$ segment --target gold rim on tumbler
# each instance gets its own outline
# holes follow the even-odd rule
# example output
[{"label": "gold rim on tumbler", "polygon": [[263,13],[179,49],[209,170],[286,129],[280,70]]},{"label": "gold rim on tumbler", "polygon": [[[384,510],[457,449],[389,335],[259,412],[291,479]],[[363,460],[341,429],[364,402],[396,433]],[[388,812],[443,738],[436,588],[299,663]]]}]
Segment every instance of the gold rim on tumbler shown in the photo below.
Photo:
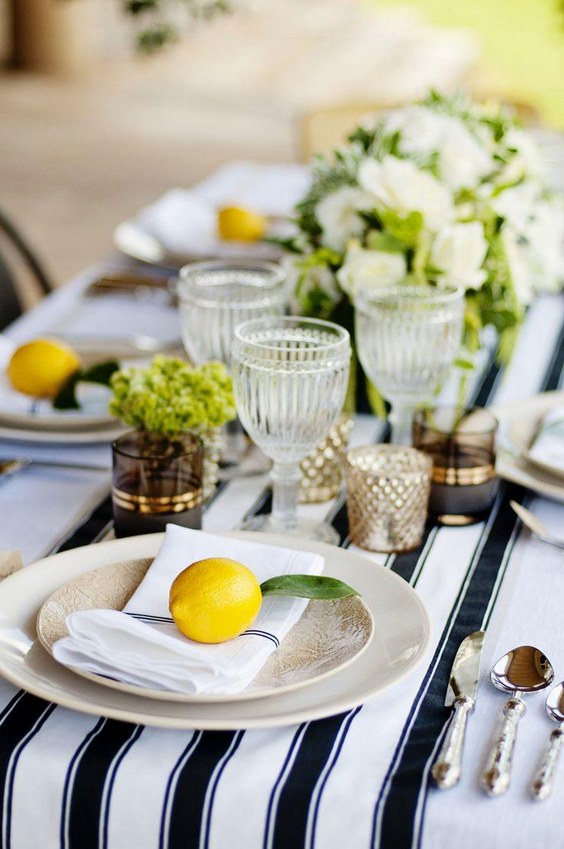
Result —
[{"label": "gold rim on tumbler", "polygon": [[345,469],[350,540],[363,549],[381,552],[398,552],[412,550],[421,542],[426,519],[431,480],[432,461],[426,454],[409,447],[390,445],[373,445],[353,449],[347,453]]}]

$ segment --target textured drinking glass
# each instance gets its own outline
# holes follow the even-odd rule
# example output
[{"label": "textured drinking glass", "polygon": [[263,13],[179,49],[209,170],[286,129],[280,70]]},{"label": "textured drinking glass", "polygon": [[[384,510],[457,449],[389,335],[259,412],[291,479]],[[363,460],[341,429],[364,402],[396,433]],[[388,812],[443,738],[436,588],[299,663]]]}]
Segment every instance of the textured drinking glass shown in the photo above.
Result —
[{"label": "textured drinking glass", "polygon": [[429,454],[433,461],[433,465],[430,510],[441,524],[457,526],[471,524],[485,518],[498,490],[498,481],[495,470],[495,441],[498,424],[497,419],[490,411],[477,407],[467,409],[455,406],[419,410],[415,413],[413,425],[413,441],[416,448]]},{"label": "textured drinking glass", "polygon": [[[176,289],[179,303],[183,344],[191,361],[198,365],[214,360],[222,362],[229,368],[231,364],[231,348],[235,329],[240,323],[255,318],[284,314],[287,299],[285,271],[275,263],[229,260],[208,262],[198,262],[182,267]],[[244,454],[247,446],[239,421],[227,423],[223,431],[223,459],[228,462],[238,462]]]},{"label": "textured drinking glass", "polygon": [[243,527],[309,537],[335,543],[339,537],[331,526],[298,520],[297,513],[298,496],[301,477],[300,461],[322,441],[340,414],[345,400],[350,364],[350,341],[348,332],[341,327],[326,321],[296,317],[280,317],[246,322],[236,329],[232,350],[232,368],[236,403],[241,422],[253,440],[274,463],[271,475],[273,483],[273,502],[271,515],[255,517]]},{"label": "textured drinking glass", "polygon": [[420,543],[426,519],[431,477],[432,461],[426,454],[409,447],[390,445],[372,445],[348,451],[345,469],[349,534],[352,542],[364,549],[382,552],[398,552],[413,549]]},{"label": "textured drinking glass", "polygon": [[191,360],[198,365],[214,360],[222,362],[229,367],[231,362],[231,349],[235,328],[240,324],[251,319],[284,314],[286,302],[285,271],[275,263],[226,260],[195,263],[182,267],[176,289],[179,299],[182,338],[185,348]]},{"label": "textured drinking glass", "polygon": [[113,469],[112,499],[116,537],[164,531],[167,523],[173,523],[196,529],[201,528],[202,503],[202,487],[204,452],[202,441],[199,437],[191,434],[180,434],[175,437],[168,437],[143,431],[131,431],[118,438],[112,445]]},{"label": "textured drinking glass", "polygon": [[357,346],[359,359],[367,376],[391,405],[392,442],[396,444],[411,444],[411,425],[415,406],[429,400],[447,376],[460,347],[464,306],[463,290],[453,287],[399,284],[394,286],[360,290],[355,301]]}]

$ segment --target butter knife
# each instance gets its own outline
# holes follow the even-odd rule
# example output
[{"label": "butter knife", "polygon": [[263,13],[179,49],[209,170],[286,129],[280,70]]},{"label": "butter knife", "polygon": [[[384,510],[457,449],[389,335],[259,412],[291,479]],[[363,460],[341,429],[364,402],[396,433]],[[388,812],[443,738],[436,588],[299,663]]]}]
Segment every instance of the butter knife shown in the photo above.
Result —
[{"label": "butter knife", "polygon": [[444,705],[454,709],[448,721],[448,728],[440,751],[432,770],[432,775],[439,789],[447,789],[456,785],[460,779],[464,741],[468,716],[474,709],[479,676],[480,662],[485,635],[485,631],[476,631],[467,636],[459,646],[451,671]]}]

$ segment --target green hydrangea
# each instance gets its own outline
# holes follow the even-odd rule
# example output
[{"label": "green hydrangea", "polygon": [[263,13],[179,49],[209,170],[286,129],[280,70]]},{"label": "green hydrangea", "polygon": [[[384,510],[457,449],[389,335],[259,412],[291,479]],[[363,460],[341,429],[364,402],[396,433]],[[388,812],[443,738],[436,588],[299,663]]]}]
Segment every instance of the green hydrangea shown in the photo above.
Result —
[{"label": "green hydrangea", "polygon": [[114,393],[109,405],[109,412],[133,427],[169,436],[188,431],[200,434],[211,428],[218,427],[235,418],[236,414],[231,378],[222,363],[212,362],[197,368],[178,358],[158,354],[148,367],[133,367],[116,371],[111,378],[111,387]]}]

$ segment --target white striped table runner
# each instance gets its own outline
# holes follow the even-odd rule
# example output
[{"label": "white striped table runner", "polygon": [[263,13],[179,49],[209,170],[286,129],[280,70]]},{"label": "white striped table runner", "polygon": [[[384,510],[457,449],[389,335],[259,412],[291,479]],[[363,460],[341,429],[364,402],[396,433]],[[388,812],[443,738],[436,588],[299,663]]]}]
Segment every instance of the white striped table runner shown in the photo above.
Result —
[{"label": "white striped table runner", "polygon": [[[393,557],[372,556],[411,582],[427,605],[434,630],[427,659],[409,678],[362,707],[340,716],[285,729],[245,732],[173,732],[84,716],[16,692],[8,683],[0,683],[0,782],[3,794],[2,845],[7,849],[88,849],[93,846],[114,849],[223,849],[230,846],[245,849],[309,849],[443,847],[456,832],[458,847],[503,846],[493,825],[505,800],[491,802],[474,793],[479,751],[475,739],[479,716],[472,719],[469,762],[463,786],[446,796],[428,790],[428,771],[445,715],[442,704],[451,659],[462,636],[483,624],[493,623],[486,647],[490,657],[503,644],[514,617],[536,623],[535,641],[543,646],[557,644],[554,619],[512,607],[516,596],[522,606],[527,598],[528,580],[515,575],[516,563],[527,578],[523,563],[543,561],[542,585],[535,602],[558,591],[560,577],[547,551],[522,536],[508,505],[508,497],[528,497],[519,487],[504,486],[488,522],[464,529],[429,528],[419,552]],[[479,403],[519,397],[560,385],[564,347],[564,307],[561,299],[549,298],[532,307],[513,363],[501,383],[496,368],[487,370],[474,394]],[[262,479],[230,482],[211,504],[204,524],[210,529],[233,526],[245,512],[268,509],[268,496],[261,497]],[[533,844],[528,828],[512,829],[511,813],[505,809],[512,847],[559,846],[560,821],[557,804],[548,803],[542,808],[543,840]],[[549,520],[562,522],[564,508],[535,498],[535,508],[546,512]],[[346,541],[346,512],[339,502],[331,508],[331,517]],[[498,710],[501,702],[483,686],[478,705]],[[357,436],[362,443],[376,430],[375,421],[359,421]],[[554,650],[552,661],[564,677],[564,649]],[[507,802],[529,811],[521,788]],[[313,516],[328,511],[326,506],[306,508]],[[496,719],[491,711],[482,724],[488,729]],[[548,734],[549,725],[539,719],[537,725]]]}]

